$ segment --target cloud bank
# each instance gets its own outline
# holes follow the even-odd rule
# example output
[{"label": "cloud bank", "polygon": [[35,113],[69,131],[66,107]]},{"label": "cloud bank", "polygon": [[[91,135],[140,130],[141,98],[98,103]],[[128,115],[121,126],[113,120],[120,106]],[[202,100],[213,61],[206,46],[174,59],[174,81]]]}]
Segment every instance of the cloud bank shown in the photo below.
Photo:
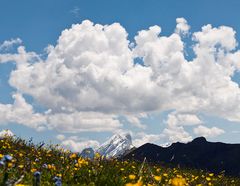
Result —
[{"label": "cloud bank", "polygon": [[[125,116],[127,120],[135,126],[144,129],[144,124],[140,122],[141,114],[150,115],[154,112],[173,110],[168,117],[167,127],[161,135],[166,135],[170,141],[188,141],[193,138],[183,129],[187,125],[204,125],[198,117],[198,113],[205,113],[223,118],[232,121],[240,121],[240,89],[238,84],[232,80],[233,75],[240,70],[240,52],[237,48],[236,33],[231,27],[224,26],[216,27],[205,25],[199,32],[189,33],[190,27],[184,18],[178,18],[175,31],[169,36],[161,36],[161,27],[156,25],[138,32],[133,41],[129,41],[127,31],[118,23],[107,25],[94,24],[87,19],[80,24],[74,24],[71,28],[63,30],[55,46],[48,46],[47,59],[42,59],[39,54],[32,52],[27,52],[23,46],[18,46],[18,53],[0,53],[0,63],[16,61],[16,68],[10,73],[9,84],[18,91],[14,95],[15,103],[6,105],[0,104],[1,113],[7,113],[0,116],[1,123],[14,122],[27,125],[37,129],[41,128],[63,130],[67,132],[98,131],[114,131],[120,129],[122,125],[118,117]],[[29,95],[39,104],[48,110],[46,113],[36,113],[30,105],[24,101],[22,95]],[[213,133],[217,135],[223,133],[214,129],[209,129],[200,126],[194,129],[195,134],[206,134]],[[189,61],[185,55],[185,49],[188,45],[193,46],[194,57]],[[183,37],[192,37],[192,43],[183,43]],[[4,42],[1,46],[11,43],[21,44],[20,40],[15,42]],[[143,64],[135,63],[136,58],[142,60]],[[17,104],[19,98],[21,103]]]}]

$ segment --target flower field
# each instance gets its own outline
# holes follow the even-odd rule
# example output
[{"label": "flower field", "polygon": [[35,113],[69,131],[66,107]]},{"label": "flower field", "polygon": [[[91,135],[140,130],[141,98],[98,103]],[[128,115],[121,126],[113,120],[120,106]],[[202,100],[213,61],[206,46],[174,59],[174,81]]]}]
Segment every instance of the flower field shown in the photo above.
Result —
[{"label": "flower field", "polygon": [[217,175],[199,170],[192,170],[166,167],[158,165],[149,165],[144,162],[122,161],[114,159],[106,160],[97,154],[93,160],[83,159],[76,153],[72,153],[57,146],[46,146],[42,143],[35,145],[31,141],[26,141],[19,138],[6,137],[0,140],[0,185],[14,185],[18,186],[29,185],[44,185],[42,186],[54,185],[58,186],[65,185],[107,185],[112,186],[117,185],[136,186],[167,185],[179,186],[190,185],[222,185],[240,185],[240,179],[227,177],[223,174]]}]

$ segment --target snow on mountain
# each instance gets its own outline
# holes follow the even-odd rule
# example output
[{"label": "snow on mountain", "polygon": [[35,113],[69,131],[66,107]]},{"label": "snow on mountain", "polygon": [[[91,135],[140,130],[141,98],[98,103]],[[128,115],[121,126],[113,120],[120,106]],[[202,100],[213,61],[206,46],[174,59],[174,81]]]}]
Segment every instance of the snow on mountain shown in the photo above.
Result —
[{"label": "snow on mountain", "polygon": [[100,146],[97,150],[98,153],[107,158],[113,157],[117,157],[124,154],[124,153],[132,148],[133,148],[132,142],[131,135],[127,133],[128,134],[116,134],[114,135],[108,140]]}]

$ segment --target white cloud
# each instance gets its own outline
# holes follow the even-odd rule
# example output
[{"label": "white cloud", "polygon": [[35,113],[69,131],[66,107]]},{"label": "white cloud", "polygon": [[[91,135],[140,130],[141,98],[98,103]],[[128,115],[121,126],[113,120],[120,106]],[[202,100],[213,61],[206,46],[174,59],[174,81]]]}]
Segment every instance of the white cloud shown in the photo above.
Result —
[{"label": "white cloud", "polygon": [[46,127],[46,122],[45,118],[42,114],[34,112],[32,105],[28,104],[25,100],[23,96],[19,93],[14,93],[16,94],[13,94],[14,103],[12,104],[0,104],[0,123],[3,124],[12,123],[16,123],[24,125],[29,127],[34,128],[38,130],[44,130]]},{"label": "white cloud", "polygon": [[139,132],[141,133],[138,133],[134,135],[133,144],[136,147],[138,147],[146,143],[156,143],[160,141],[162,138],[163,140],[163,136],[160,134],[147,134],[143,132]]},{"label": "white cloud", "polygon": [[100,146],[99,142],[95,140],[84,140],[73,138],[69,137],[71,138],[69,138],[62,140],[61,144],[63,147],[68,149],[74,152],[81,152],[83,149],[91,147],[91,148],[96,149]]},{"label": "white cloud", "polygon": [[167,138],[170,143],[178,142],[182,142],[185,143],[191,141],[193,139],[191,135],[187,132],[186,132],[182,126],[175,126],[173,127],[168,127],[164,129],[162,134]]},{"label": "white cloud", "polygon": [[57,139],[61,141],[63,141],[66,137],[62,134],[60,134],[56,136]]},{"label": "white cloud", "polygon": [[[239,62],[240,52],[237,48],[237,43],[234,30],[230,27],[222,26],[214,28],[210,25],[203,26],[201,31],[193,33],[195,59],[187,60],[184,55],[184,43],[181,36],[189,32],[189,27],[185,19],[179,17],[175,32],[169,36],[162,36],[160,26],[154,26],[140,32],[136,35],[134,44],[129,47],[128,34],[120,24],[105,25],[95,24],[89,21],[84,21],[80,24],[75,24],[70,28],[63,31],[55,46],[48,47],[48,54],[46,60],[41,59],[35,52],[26,52],[23,46],[19,46],[17,54],[0,54],[0,62],[16,61],[17,67],[11,73],[9,81],[10,85],[22,93],[32,96],[34,100],[52,112],[44,115],[49,129],[57,129],[72,132],[89,131],[112,131],[121,129],[121,124],[117,119],[119,115],[128,117],[129,121],[139,127],[143,127],[137,115],[141,113],[159,112],[169,110],[175,110],[175,114],[170,118],[164,134],[170,136],[171,141],[181,140],[186,141],[192,138],[184,129],[184,125],[196,125],[201,123],[196,113],[206,113],[224,118],[229,120],[240,121],[240,90],[239,85],[230,79],[240,68]],[[20,123],[29,122],[19,118],[0,116],[6,120]],[[2,111],[11,113],[12,105],[1,105]],[[134,64],[134,58],[142,58],[144,65]],[[32,118],[36,118],[36,113],[26,107]],[[178,124],[171,124],[173,122]]]},{"label": "white cloud", "polygon": [[0,52],[0,63],[4,63],[13,61],[14,62],[15,62],[18,68],[18,70],[24,72],[24,71],[27,67],[25,66],[28,66],[30,62],[39,62],[41,60],[39,56],[34,52],[26,52],[25,48],[24,46],[20,46],[17,48],[17,52],[19,53],[14,54],[10,53],[6,53],[2,54]]},{"label": "white cloud", "polygon": [[177,17],[176,22],[177,23],[175,31],[176,33],[185,35],[189,33],[188,32],[190,28],[190,27],[187,22],[184,18],[178,18]]},{"label": "white cloud", "polygon": [[5,130],[0,131],[0,138],[8,137],[13,136],[14,136],[14,133],[10,130],[7,129]]},{"label": "white cloud", "polygon": [[126,118],[128,122],[134,126],[142,129],[146,129],[146,125],[142,123],[140,119],[145,118],[147,118],[147,114],[143,113],[141,113],[137,115],[125,115]]},{"label": "white cloud", "polygon": [[168,117],[167,122],[169,126],[188,126],[201,124],[202,122],[197,115],[193,114],[183,114],[175,113],[172,113],[168,114]]},{"label": "white cloud", "polygon": [[167,139],[167,141],[172,143],[177,142],[188,142],[192,140],[192,136],[187,132],[185,131],[184,127],[187,126],[192,126],[201,124],[202,122],[197,115],[193,114],[183,113],[171,112],[173,113],[169,113],[168,116],[166,123],[167,123],[167,127],[163,130],[162,135],[164,135],[165,139]]},{"label": "white cloud", "polygon": [[117,118],[113,115],[109,115],[100,113],[90,112],[76,112],[69,114],[65,113],[57,114],[52,114],[47,117],[48,128],[51,129],[55,129],[59,131],[74,133],[88,131],[102,132],[103,131],[114,131],[121,127],[121,124]]},{"label": "white cloud", "polygon": [[14,45],[17,45],[22,44],[22,40],[20,38],[16,38],[16,39],[7,40],[5,41],[1,44],[0,45],[0,51],[3,50],[7,50],[11,49]]},{"label": "white cloud", "polygon": [[199,136],[210,137],[215,137],[224,133],[225,133],[225,131],[216,127],[209,128],[201,125],[195,128],[194,129],[194,133]]}]

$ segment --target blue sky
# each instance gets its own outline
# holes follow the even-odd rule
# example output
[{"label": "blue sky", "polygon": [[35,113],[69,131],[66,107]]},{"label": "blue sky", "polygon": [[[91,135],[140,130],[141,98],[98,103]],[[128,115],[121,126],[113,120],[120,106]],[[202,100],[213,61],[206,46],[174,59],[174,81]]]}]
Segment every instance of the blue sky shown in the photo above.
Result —
[{"label": "blue sky", "polygon": [[[149,141],[161,144],[178,140],[186,141],[201,134],[206,136],[209,140],[236,143],[240,141],[239,135],[240,131],[240,109],[237,105],[240,100],[240,93],[239,86],[240,82],[238,46],[236,43],[240,41],[239,10],[240,2],[232,0],[230,1],[218,0],[196,2],[188,0],[181,1],[171,0],[167,1],[147,0],[116,1],[104,0],[100,1],[94,0],[43,1],[35,2],[28,0],[23,1],[3,0],[0,4],[0,46],[6,41],[15,40],[20,37],[21,42],[0,51],[0,98],[2,113],[16,116],[0,116],[0,130],[8,128],[17,135],[26,138],[33,137],[37,141],[49,141],[62,144],[76,150],[82,146],[90,144],[96,146],[104,141],[114,133],[125,132],[131,132],[136,145]],[[184,51],[179,50],[188,62],[196,59],[200,69],[205,67],[200,65],[218,55],[218,45],[226,54],[225,58],[218,59],[215,63],[220,63],[222,69],[218,70],[218,65],[209,67],[209,72],[196,74],[188,85],[179,80],[183,74],[173,74],[164,89],[162,80],[154,80],[152,86],[158,86],[159,90],[153,89],[154,94],[147,92],[149,87],[139,86],[137,80],[143,78],[143,86],[147,77],[148,70],[134,69],[140,75],[123,77],[131,81],[133,86],[132,91],[121,90],[121,86],[115,83],[123,79],[110,77],[115,91],[109,92],[101,89],[107,82],[93,88],[97,95],[109,101],[102,103],[94,103],[93,92],[86,91],[91,98],[87,101],[76,96],[76,91],[85,90],[85,86],[94,86],[99,79],[92,82],[87,73],[81,76],[81,83],[74,87],[70,87],[64,84],[52,90],[51,85],[41,84],[43,90],[54,91],[52,97],[46,92],[45,97],[39,93],[40,89],[31,89],[29,77],[38,76],[53,76],[48,71],[38,72],[38,67],[32,64],[42,63],[31,58],[27,63],[33,68],[29,69],[18,66],[14,57],[6,61],[3,56],[17,54],[18,46],[24,46],[25,53],[32,52],[44,62],[48,64],[55,60],[49,58],[51,51],[47,54],[46,49],[49,45],[57,48],[59,38],[63,30],[69,29],[64,39],[60,43],[63,47],[61,57],[69,66],[76,62],[68,58],[68,51],[63,48],[75,44],[75,51],[70,51],[69,55],[77,55],[82,47],[91,51],[93,46],[85,46],[78,33],[85,31],[81,27],[76,33],[71,26],[75,24],[81,24],[85,20],[89,20],[95,24],[110,25],[117,22],[122,26],[109,27],[113,32],[119,34],[119,44],[122,39],[123,44],[119,47],[117,42],[103,52],[114,55],[118,52],[109,50],[115,47],[123,52],[117,56],[119,61],[130,60],[137,61],[151,68],[155,74],[151,80],[157,76],[161,79],[165,78],[178,66],[171,61],[173,57],[166,54],[159,55],[157,51],[165,50],[162,46],[169,45],[164,43],[176,39],[173,43],[179,42],[179,37],[184,45]],[[146,30],[150,34],[157,34],[161,26],[160,36],[165,36],[170,40],[155,42],[138,33],[142,30]],[[15,109],[13,96],[33,108],[29,111],[21,111],[22,115]],[[199,34],[193,42],[194,33],[202,32],[202,27],[210,23],[212,28],[207,28],[209,35]],[[170,65],[163,69],[158,69],[156,62],[160,64],[162,59],[169,60]],[[211,46],[216,48],[215,53],[203,57],[200,51],[211,50]],[[102,36],[97,32],[88,40],[89,44]],[[171,44],[174,56],[177,52],[182,42],[178,45]],[[134,49],[128,50],[129,46],[123,46],[127,40],[135,45]],[[131,71],[126,64],[125,66],[119,65],[117,70]],[[65,101],[59,101],[62,97],[55,101],[47,100],[46,96],[50,99],[58,98],[59,94],[64,97]],[[180,30],[176,31],[176,18],[185,18],[178,22]],[[105,71],[111,74],[103,64],[96,69]],[[214,93],[211,82],[218,87],[223,87]],[[152,51],[140,42],[150,43]],[[57,80],[63,79],[58,83],[69,80],[61,75]],[[193,48],[197,46],[196,43],[201,43],[197,53]],[[212,45],[204,41],[208,36],[213,44]],[[193,105],[193,101],[197,101],[198,105],[204,103],[202,107]],[[177,86],[181,87],[183,94],[179,95]],[[122,35],[121,28],[125,29],[126,38]],[[198,89],[197,85],[203,86],[205,92]],[[71,102],[76,97],[76,106],[69,106],[75,102]],[[11,110],[7,110],[6,104],[12,105]],[[176,100],[164,103],[166,93],[166,99]],[[72,43],[67,42],[75,33]],[[182,25],[189,25],[189,29],[185,30]],[[91,112],[97,112],[94,120]],[[78,125],[78,117],[84,118]],[[74,39],[79,40],[80,44],[74,43]],[[158,25],[151,31],[150,26]],[[177,101],[184,98],[186,94],[186,101]],[[69,120],[74,121],[72,125],[67,123]],[[179,67],[184,75],[184,67]],[[221,81],[229,77],[233,80]],[[95,48],[97,51],[101,50],[101,42],[99,48]],[[103,58],[107,60],[111,65],[111,59]],[[37,74],[31,72],[34,67]],[[92,129],[91,122],[96,122]],[[224,26],[232,29],[226,29],[219,26]],[[111,33],[105,36],[112,38]],[[30,73],[30,76],[21,76],[25,74]],[[132,53],[134,53],[135,57],[129,57]],[[66,124],[58,124],[65,120]],[[87,27],[95,28],[86,23]],[[188,103],[193,109],[187,108]],[[196,67],[186,67],[192,70]],[[171,84],[177,90],[172,90]],[[24,114],[27,121],[22,119]],[[202,81],[208,78],[209,82]],[[57,50],[53,52],[60,55]],[[83,63],[80,59],[77,63]],[[204,58],[207,61],[201,62]],[[172,34],[177,36],[172,38]],[[13,71],[18,71],[14,75]],[[226,65],[225,62],[232,65]],[[141,75],[144,71],[145,75]],[[118,77],[115,73],[114,77]]]}]

